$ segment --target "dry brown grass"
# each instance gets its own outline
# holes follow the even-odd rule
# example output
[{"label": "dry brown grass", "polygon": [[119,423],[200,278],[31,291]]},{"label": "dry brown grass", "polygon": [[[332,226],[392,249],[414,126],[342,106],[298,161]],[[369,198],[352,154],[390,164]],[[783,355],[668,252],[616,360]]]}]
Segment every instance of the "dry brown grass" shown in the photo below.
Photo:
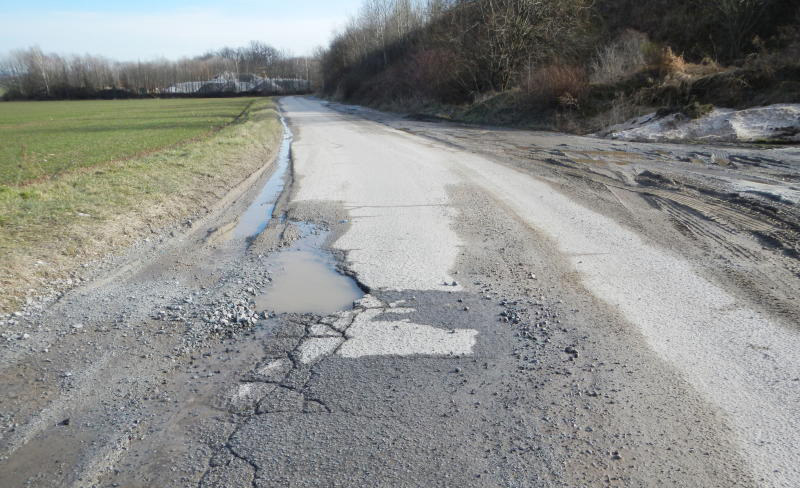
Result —
[{"label": "dry brown grass", "polygon": [[552,105],[558,105],[575,109],[579,104],[581,99],[589,90],[589,78],[585,68],[562,63],[552,63],[532,70],[524,84],[524,91],[530,96],[541,103]]},{"label": "dry brown grass", "polygon": [[683,56],[675,53],[670,47],[665,47],[662,52],[657,66],[661,74],[664,78],[666,82],[675,81],[692,81],[698,78],[709,75],[726,71],[728,68],[723,67],[713,60],[709,58],[705,58],[699,63],[691,63],[686,61]]},{"label": "dry brown grass", "polygon": [[658,61],[658,66],[659,70],[663,76],[679,75],[684,73],[686,69],[686,63],[682,55],[675,54],[670,46],[668,46],[663,49],[660,59]]}]

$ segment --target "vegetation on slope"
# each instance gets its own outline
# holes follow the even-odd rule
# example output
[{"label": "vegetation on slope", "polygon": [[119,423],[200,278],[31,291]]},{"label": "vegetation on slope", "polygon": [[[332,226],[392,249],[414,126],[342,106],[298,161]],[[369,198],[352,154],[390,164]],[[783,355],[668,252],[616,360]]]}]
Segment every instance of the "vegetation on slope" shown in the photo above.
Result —
[{"label": "vegetation on slope", "polygon": [[504,123],[587,131],[652,110],[684,110],[693,115],[713,104],[739,107],[757,104],[800,101],[800,4],[791,0],[430,0],[421,4],[407,0],[367,0],[362,10],[332,42],[321,62],[326,95],[387,108],[483,122]]}]

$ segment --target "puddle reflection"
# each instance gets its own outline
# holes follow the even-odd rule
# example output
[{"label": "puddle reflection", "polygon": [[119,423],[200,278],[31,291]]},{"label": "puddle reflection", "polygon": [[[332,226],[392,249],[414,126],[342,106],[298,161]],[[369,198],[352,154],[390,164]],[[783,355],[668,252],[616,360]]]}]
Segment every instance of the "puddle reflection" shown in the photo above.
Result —
[{"label": "puddle reflection", "polygon": [[327,234],[306,224],[301,226],[305,235],[291,248],[273,255],[267,263],[272,271],[272,282],[267,292],[256,298],[256,306],[258,311],[272,311],[280,313],[307,313],[328,314],[352,308],[353,301],[363,297],[364,293],[358,286],[353,279],[336,271],[336,262],[328,252],[320,250]]},{"label": "puddle reflection", "polygon": [[253,202],[242,215],[233,232],[234,238],[244,239],[253,238],[262,232],[271,220],[277,200],[285,186],[287,173],[289,168],[291,147],[293,135],[282,116],[281,120],[284,130],[284,135],[276,162],[276,169]]}]

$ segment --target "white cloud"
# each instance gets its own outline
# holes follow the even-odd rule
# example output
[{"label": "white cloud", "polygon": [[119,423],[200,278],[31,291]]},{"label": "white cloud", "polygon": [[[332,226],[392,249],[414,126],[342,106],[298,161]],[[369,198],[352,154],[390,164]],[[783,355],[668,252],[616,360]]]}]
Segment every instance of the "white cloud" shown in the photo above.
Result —
[{"label": "white cloud", "polygon": [[149,59],[162,56],[170,59],[201,54],[206,51],[224,46],[241,46],[252,40],[261,40],[278,48],[290,50],[296,54],[307,54],[318,45],[326,45],[334,28],[344,22],[344,18],[271,18],[265,15],[249,15],[209,10],[188,10],[148,14],[54,12],[40,15],[34,18],[28,14],[5,14],[0,25],[0,45],[8,49],[22,48],[37,45],[47,52],[68,53],[91,53],[121,60]]}]

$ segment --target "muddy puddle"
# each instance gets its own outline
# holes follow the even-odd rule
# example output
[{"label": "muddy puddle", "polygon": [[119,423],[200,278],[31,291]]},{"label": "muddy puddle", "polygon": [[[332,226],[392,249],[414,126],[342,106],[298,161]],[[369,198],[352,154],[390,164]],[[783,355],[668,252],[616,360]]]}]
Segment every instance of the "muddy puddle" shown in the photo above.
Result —
[{"label": "muddy puddle", "polygon": [[352,308],[353,301],[363,297],[364,293],[358,286],[353,279],[336,271],[336,262],[332,255],[321,248],[328,234],[311,225],[294,223],[301,229],[302,237],[289,249],[276,253],[268,259],[267,266],[271,273],[272,282],[262,295],[256,298],[256,310],[261,311],[270,311],[280,313],[315,313],[324,315]]},{"label": "muddy puddle", "polygon": [[242,215],[233,231],[233,237],[240,239],[250,239],[261,233],[271,221],[277,200],[285,187],[289,168],[293,135],[283,117],[280,118],[283,128],[283,138],[276,161],[276,169],[253,202]]},{"label": "muddy puddle", "polygon": [[[257,310],[281,313],[308,313],[327,314],[351,308],[354,301],[365,295],[353,279],[338,272],[334,257],[323,248],[327,233],[309,224],[292,222],[300,231],[301,236],[290,248],[269,256],[265,263],[272,279],[270,286],[256,300]],[[249,242],[265,230],[274,217],[275,206],[288,181],[291,162],[291,146],[294,136],[285,121],[281,116],[284,133],[274,172],[254,200],[241,216],[231,235],[238,241]]]}]

